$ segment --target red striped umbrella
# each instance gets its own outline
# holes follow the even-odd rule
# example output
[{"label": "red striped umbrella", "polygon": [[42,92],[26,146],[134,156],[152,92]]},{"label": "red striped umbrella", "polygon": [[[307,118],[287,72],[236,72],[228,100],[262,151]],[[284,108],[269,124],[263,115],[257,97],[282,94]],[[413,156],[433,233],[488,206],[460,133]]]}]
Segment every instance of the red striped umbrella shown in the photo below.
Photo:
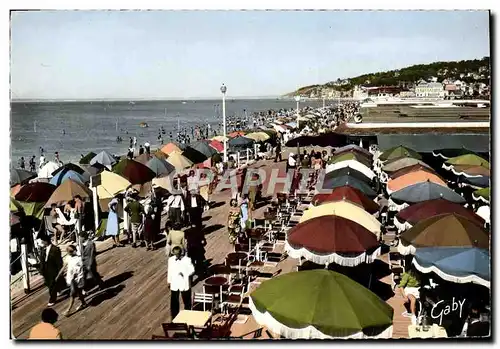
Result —
[{"label": "red striped umbrella", "polygon": [[372,214],[379,211],[379,205],[372,200],[367,197],[363,192],[356,188],[349,186],[343,186],[334,188],[332,192],[327,194],[316,194],[313,198],[312,202],[317,205],[327,202],[333,202],[337,201],[346,200],[356,204],[364,208],[368,212]]},{"label": "red striped umbrella", "polygon": [[293,258],[304,258],[318,264],[327,264],[334,263],[346,266],[355,266],[365,262],[369,263],[373,262],[380,253],[379,242],[374,234],[359,224],[351,220],[338,216],[330,215],[313,218],[297,225],[288,232],[285,248],[289,255]]}]

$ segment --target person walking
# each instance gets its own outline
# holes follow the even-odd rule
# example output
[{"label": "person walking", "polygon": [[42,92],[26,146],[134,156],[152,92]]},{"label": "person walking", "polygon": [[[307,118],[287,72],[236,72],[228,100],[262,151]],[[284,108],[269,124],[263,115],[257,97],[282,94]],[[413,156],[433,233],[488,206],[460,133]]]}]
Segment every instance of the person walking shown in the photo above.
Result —
[{"label": "person walking", "polygon": [[88,232],[82,232],[81,235],[83,250],[81,254],[84,271],[85,278],[84,280],[85,284],[84,293],[89,290],[96,285],[98,286],[99,290],[101,290],[104,288],[104,284],[102,278],[97,270],[96,251],[96,247],[94,242],[88,238]]},{"label": "person walking", "polygon": [[36,159],[35,155],[33,155],[29,162],[30,170],[31,172],[35,172],[36,170]]},{"label": "person walking", "polygon": [[146,245],[147,250],[155,250],[154,244],[156,237],[155,224],[155,220],[154,218],[156,214],[154,211],[154,207],[150,204],[145,206],[144,232],[144,238]]},{"label": "person walking", "polygon": [[24,157],[21,157],[19,162],[19,166],[21,169],[25,169],[25,161]]},{"label": "person walking", "polygon": [[281,142],[279,138],[278,138],[275,151],[275,157],[274,162],[278,162],[278,158],[280,163],[282,161],[282,157],[281,152],[282,151],[281,146]]},{"label": "person walking", "polygon": [[240,229],[240,220],[241,212],[240,208],[236,199],[231,199],[230,203],[230,207],[228,216],[227,227],[228,225],[229,240],[232,245],[236,245],[235,244],[239,235]]},{"label": "person walking", "polygon": [[169,257],[168,264],[167,281],[170,286],[171,294],[171,316],[172,320],[176,317],[180,310],[179,294],[181,295],[185,310],[191,310],[191,290],[190,279],[194,272],[194,267],[189,257],[185,255],[184,251],[181,247],[177,246],[172,249],[173,256]]},{"label": "person walking", "polygon": [[[76,252],[76,247],[73,245],[69,245],[67,248],[67,254],[68,254],[66,266],[66,282],[70,289],[70,302],[64,314],[67,317],[71,315],[71,310],[73,306],[76,297],[78,297],[81,303],[76,309],[75,312],[81,310],[87,306],[83,293],[84,281],[84,271],[82,259]],[[59,273],[58,277],[63,273],[64,267]]]},{"label": "person walking", "polygon": [[107,222],[106,230],[105,235],[107,236],[111,236],[113,240],[113,247],[121,247],[124,245],[120,243],[119,234],[119,223],[117,211],[118,200],[114,197],[108,205],[109,212]]},{"label": "person walking", "polygon": [[47,287],[49,291],[49,300],[47,306],[50,307],[54,305],[57,299],[57,291],[58,293],[60,283],[58,281],[58,276],[61,271],[63,267],[63,262],[60,248],[52,243],[49,237],[45,236],[42,239],[42,245],[40,265],[40,272],[44,278],[44,282]]},{"label": "person walking", "polygon": [[28,339],[35,340],[57,340],[63,339],[60,330],[54,325],[58,319],[58,314],[54,309],[50,308],[45,308],[41,314],[41,322],[34,326],[30,331]]},{"label": "person walking", "polygon": [[180,247],[185,250],[187,247],[187,241],[185,236],[185,232],[181,230],[181,226],[179,222],[174,222],[170,227],[167,238],[166,247],[166,253],[169,257],[174,247]]},{"label": "person walking", "polygon": [[137,244],[141,245],[141,238],[139,229],[143,221],[143,215],[144,209],[143,205],[139,203],[136,196],[132,196],[130,202],[126,206],[124,210],[130,215],[131,228],[132,236],[133,240],[132,247],[137,247]]}]

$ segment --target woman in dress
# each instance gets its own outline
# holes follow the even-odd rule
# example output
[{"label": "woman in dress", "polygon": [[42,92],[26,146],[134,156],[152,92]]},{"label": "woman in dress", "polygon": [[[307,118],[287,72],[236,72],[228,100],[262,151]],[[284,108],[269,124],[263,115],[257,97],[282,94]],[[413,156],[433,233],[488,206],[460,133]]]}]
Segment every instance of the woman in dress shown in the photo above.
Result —
[{"label": "woman in dress", "polygon": [[155,248],[153,244],[154,244],[156,235],[155,232],[154,208],[150,205],[146,205],[145,208],[144,234],[144,238],[146,243],[147,250],[154,250]]},{"label": "woman in dress", "polygon": [[239,207],[236,199],[232,199],[230,202],[230,206],[227,225],[228,226],[229,238],[230,243],[234,245],[236,242],[239,232],[240,228],[239,223],[241,211]]},{"label": "woman in dress", "polygon": [[118,247],[124,246],[120,243],[119,236],[119,224],[117,212],[118,200],[114,197],[108,205],[109,212],[108,217],[105,235],[113,237],[113,247]]},{"label": "woman in dress", "polygon": [[247,194],[244,194],[240,205],[241,217],[240,221],[241,231],[245,231],[249,217],[249,199]]}]

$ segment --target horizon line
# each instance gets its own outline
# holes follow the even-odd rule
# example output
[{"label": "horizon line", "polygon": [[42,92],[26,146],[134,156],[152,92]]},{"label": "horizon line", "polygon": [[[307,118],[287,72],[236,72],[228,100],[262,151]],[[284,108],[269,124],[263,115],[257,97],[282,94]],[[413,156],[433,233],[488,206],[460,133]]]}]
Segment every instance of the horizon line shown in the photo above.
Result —
[{"label": "horizon line", "polygon": [[[205,100],[217,100],[223,98],[220,96],[207,96],[205,97],[189,97],[185,98],[177,97],[160,97],[156,98],[146,97],[142,98],[134,97],[128,97],[122,98],[118,97],[114,98],[80,98],[76,99],[72,98],[11,98],[10,101],[13,102],[66,102],[105,101],[128,101],[132,102],[141,101],[182,101]],[[246,99],[261,99],[288,98],[283,95],[253,96],[240,96],[228,97],[226,94],[226,99],[230,100],[239,99],[239,100]]]}]

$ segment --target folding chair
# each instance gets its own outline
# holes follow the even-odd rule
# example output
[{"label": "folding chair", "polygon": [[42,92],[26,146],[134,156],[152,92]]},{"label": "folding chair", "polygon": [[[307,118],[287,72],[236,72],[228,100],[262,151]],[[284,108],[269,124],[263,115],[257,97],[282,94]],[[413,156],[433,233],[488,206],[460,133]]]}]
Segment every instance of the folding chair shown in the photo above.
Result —
[{"label": "folding chair", "polygon": [[[183,323],[162,323],[162,327],[166,338],[190,338],[192,337],[187,324]],[[173,332],[173,334],[170,333]]]},{"label": "folding chair", "polygon": [[210,303],[210,306],[211,312],[214,308],[214,301],[215,299],[214,294],[200,293],[194,293],[193,300],[193,310],[197,304],[203,304],[203,311],[206,311],[206,305]]}]

